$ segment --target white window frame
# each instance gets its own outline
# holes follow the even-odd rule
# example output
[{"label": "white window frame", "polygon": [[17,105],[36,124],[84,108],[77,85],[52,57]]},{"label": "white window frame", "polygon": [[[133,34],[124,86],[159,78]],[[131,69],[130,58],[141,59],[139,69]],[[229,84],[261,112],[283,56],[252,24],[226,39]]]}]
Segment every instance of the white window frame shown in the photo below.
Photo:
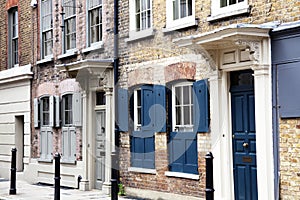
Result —
[{"label": "white window frame", "polygon": [[[138,103],[138,95],[140,95],[140,99],[142,102],[141,88],[138,88],[134,90],[134,130],[136,131],[140,131],[142,126],[141,122],[142,108],[140,104],[139,106]],[[140,122],[138,119],[140,115]],[[141,102],[139,103],[141,104]]]},{"label": "white window frame", "polygon": [[[41,0],[40,3],[41,7],[40,12],[40,21],[41,27],[40,25],[41,33],[41,57],[43,59],[49,59],[53,58],[53,23],[52,4],[52,0]],[[51,53],[46,54],[47,45],[50,45],[51,49]],[[51,33],[51,35],[52,37],[48,40],[45,39],[47,35],[47,33]],[[47,18],[46,20],[47,16],[48,18],[51,17],[50,24],[46,24]]]},{"label": "white window frame", "polygon": [[[18,53],[19,46],[19,42],[18,38],[19,34],[18,17],[18,7],[12,7],[8,12],[8,26],[9,40],[8,45],[9,43],[9,63],[8,68],[18,67],[19,65],[19,51]],[[16,46],[14,49],[14,44],[16,44]]]},{"label": "white window frame", "polygon": [[[193,109],[194,104],[193,93],[193,83],[191,82],[183,82],[175,84],[172,87],[172,130],[176,132],[189,132],[193,131],[194,124],[193,123]],[[181,110],[181,122],[179,123],[177,122],[176,115],[176,91],[175,93],[176,88],[180,87],[182,88],[186,86],[189,86],[191,89],[189,93],[189,98],[190,100],[188,104],[184,105],[182,104],[179,106]],[[190,110],[190,120],[189,124],[185,124],[184,126],[184,113],[182,109],[184,106],[188,106]],[[181,98],[184,98],[183,91],[184,90],[181,90],[182,94],[181,93]],[[182,101],[183,101],[183,99],[179,100]]]},{"label": "white window frame", "polygon": [[[63,4],[64,6],[64,13],[65,11],[63,22],[64,20],[64,30],[63,39],[64,43],[63,48],[65,53],[72,52],[76,49],[76,39],[77,35],[76,16],[76,0],[64,0]],[[73,33],[75,35],[74,46],[72,45],[68,48],[67,47],[67,37],[72,37]],[[70,31],[72,32],[67,32],[68,27],[67,26],[68,22],[69,23],[71,24],[73,20],[75,21],[74,24],[74,28],[75,30]],[[73,8],[74,14],[72,11]],[[72,41],[71,39],[71,43],[73,44]]]},{"label": "white window frame", "polygon": [[[74,110],[73,99],[73,94],[69,93],[62,95],[62,107],[61,105],[62,111],[62,126],[64,127],[68,127],[73,126],[74,122],[73,115]],[[71,109],[68,111],[71,113],[69,117],[71,117],[70,122],[71,123],[66,123],[66,117],[65,113],[66,109],[65,105],[66,97],[67,96],[71,97]]]},{"label": "white window frame", "polygon": [[[243,2],[238,2],[235,4],[231,5],[227,4],[227,6],[223,7],[220,6],[220,1],[222,0],[211,0],[211,16],[206,20],[211,21],[231,16],[245,13],[249,12],[249,8],[250,8],[248,4],[248,0],[244,0]],[[229,0],[227,0],[228,3]]]},{"label": "white window frame", "polygon": [[[103,43],[102,38],[103,40],[103,22],[102,18],[103,14],[103,4],[102,0],[91,0],[87,1],[87,22],[88,26],[87,30],[88,44],[89,47],[99,46],[99,48],[101,48]],[[91,19],[90,15],[94,10],[98,10],[99,14],[100,20],[99,24],[93,25],[95,26],[99,26],[99,41],[93,42],[92,43],[91,28]],[[93,1],[98,1],[99,3],[95,5],[92,5],[92,7],[90,7],[92,3],[96,3]]]},{"label": "white window frame", "polygon": [[192,0],[192,15],[177,19],[174,20],[173,17],[174,10],[173,9],[173,2],[176,0],[167,0],[166,3],[166,29],[163,31],[166,32],[171,31],[179,29],[184,28],[191,26],[197,25],[197,22],[195,18],[195,0]]},{"label": "white window frame", "polygon": [[[152,12],[153,14],[152,7],[152,0],[149,0],[150,6],[149,4],[150,16],[150,24],[147,24],[146,28],[138,30],[137,31],[136,16],[136,0],[130,0],[129,3],[129,41],[132,40],[136,40],[142,38],[151,36],[154,34],[153,29],[153,19]],[[143,1],[143,0],[139,0],[140,2],[140,8],[141,6],[141,1]],[[146,2],[148,2],[148,0],[144,0]],[[147,10],[149,9],[146,9],[143,11]],[[140,19],[140,23],[141,25],[141,21]]]}]

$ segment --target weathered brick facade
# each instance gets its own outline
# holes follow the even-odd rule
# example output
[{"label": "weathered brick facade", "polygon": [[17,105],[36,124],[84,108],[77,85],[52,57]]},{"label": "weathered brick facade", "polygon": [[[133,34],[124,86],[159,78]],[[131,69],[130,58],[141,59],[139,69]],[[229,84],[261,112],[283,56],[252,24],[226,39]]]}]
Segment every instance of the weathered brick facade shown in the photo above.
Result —
[{"label": "weathered brick facade", "polygon": [[[207,21],[207,17],[211,15],[211,0],[196,1],[195,12],[198,25],[190,28],[181,29],[171,32],[164,32],[166,25],[166,8],[166,1],[157,0],[159,1],[152,1],[152,26],[154,30],[154,35],[149,37],[131,41],[125,41],[129,36],[129,1],[122,1],[119,3],[120,9],[119,13],[120,27],[120,75],[119,82],[121,86],[127,88],[139,84],[149,84],[166,83],[171,80],[182,79],[189,79],[196,80],[200,78],[207,78],[211,68],[208,62],[199,59],[198,65],[189,64],[191,61],[187,59],[183,61],[166,62],[164,61],[178,56],[187,54],[202,55],[209,61],[208,53],[199,46],[192,48],[180,47],[175,45],[171,40],[181,37],[192,35],[203,34],[221,27],[239,23],[250,24],[259,24],[276,21],[282,23],[296,21],[300,20],[300,2],[296,0],[288,1],[259,1],[249,0],[250,10],[250,14],[244,15],[233,16],[209,22]],[[177,193],[203,197],[204,195],[204,184],[205,176],[203,172],[205,168],[203,156],[205,151],[199,151],[199,167],[200,181],[194,181],[177,178],[166,177],[163,172],[168,170],[167,137],[165,133],[156,135],[156,175],[128,172],[127,170],[130,165],[130,145],[128,133],[124,133],[121,137],[121,181],[125,186]],[[296,155],[299,149],[297,140],[298,120],[282,120],[280,123],[280,161],[281,183],[280,193],[282,199],[298,199],[299,173],[298,174],[299,162]],[[210,145],[209,132],[208,134],[207,143],[198,138],[198,143]],[[174,185],[179,185],[174,191]],[[210,149],[208,146],[206,151]]]}]

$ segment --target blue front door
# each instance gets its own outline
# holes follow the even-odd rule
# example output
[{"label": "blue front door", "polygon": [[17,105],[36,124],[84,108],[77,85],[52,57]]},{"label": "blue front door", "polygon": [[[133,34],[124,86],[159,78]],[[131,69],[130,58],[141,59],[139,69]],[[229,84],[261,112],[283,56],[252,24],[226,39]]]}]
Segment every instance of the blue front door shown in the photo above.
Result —
[{"label": "blue front door", "polygon": [[232,131],[233,137],[232,141],[233,147],[233,162],[234,182],[235,200],[257,200],[257,178],[256,155],[256,141],[255,118],[255,109],[254,96],[253,81],[248,81],[246,85],[239,84],[231,87],[231,95],[232,117]]}]

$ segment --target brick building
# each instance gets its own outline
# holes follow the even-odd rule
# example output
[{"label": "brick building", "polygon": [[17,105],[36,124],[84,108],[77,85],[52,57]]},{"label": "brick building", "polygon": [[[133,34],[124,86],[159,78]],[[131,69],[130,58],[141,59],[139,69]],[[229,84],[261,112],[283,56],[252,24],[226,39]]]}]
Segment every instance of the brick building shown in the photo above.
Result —
[{"label": "brick building", "polygon": [[32,74],[31,70],[33,53],[30,48],[34,26],[31,22],[31,12],[30,1],[8,0],[1,2],[0,14],[1,18],[0,23],[1,27],[0,34],[1,35],[0,42],[1,51],[0,52],[0,94],[1,98],[0,103],[0,177],[5,178],[9,178],[10,171],[11,151],[13,147],[17,147],[17,172],[21,172],[28,167],[31,154],[30,153],[30,131],[30,124],[31,120],[30,118],[31,104],[30,100],[31,92],[31,84]]},{"label": "brick building", "polygon": [[111,172],[110,170],[111,162],[110,154],[114,147],[114,137],[113,72],[113,13],[109,12],[114,4],[110,1],[92,0],[83,1],[67,0],[63,1],[49,0],[39,0],[32,11],[32,18],[37,26],[33,41],[33,55],[32,70],[34,74],[32,81],[32,100],[31,157],[30,163],[24,175],[31,182],[53,183],[53,155],[57,152],[61,154],[61,185],[77,188],[78,184],[81,190],[89,190],[94,188],[103,189],[109,192]]},{"label": "brick building", "polygon": [[[298,121],[285,119],[275,124],[274,119],[272,101],[276,96],[272,96],[276,87],[276,81],[272,86],[272,57],[270,32],[279,27],[284,27],[287,22],[299,21],[299,1],[279,1],[209,1],[135,1],[127,0],[120,3],[120,72],[119,83],[125,91],[123,99],[128,99],[128,104],[124,103],[125,110],[123,118],[128,118],[120,135],[121,139],[120,169],[121,181],[129,193],[152,198],[156,195],[162,197],[167,194],[169,198],[205,198],[205,154],[210,150],[214,156],[214,186],[216,199],[272,199],[285,198],[297,199],[297,193],[283,191],[285,187],[294,192],[298,181],[297,169],[299,162],[297,158],[290,158],[297,150],[297,136],[291,136],[297,128]],[[274,138],[276,127],[281,127],[278,139]],[[292,183],[288,183],[289,177],[293,177]],[[198,95],[199,90],[203,96]]]}]

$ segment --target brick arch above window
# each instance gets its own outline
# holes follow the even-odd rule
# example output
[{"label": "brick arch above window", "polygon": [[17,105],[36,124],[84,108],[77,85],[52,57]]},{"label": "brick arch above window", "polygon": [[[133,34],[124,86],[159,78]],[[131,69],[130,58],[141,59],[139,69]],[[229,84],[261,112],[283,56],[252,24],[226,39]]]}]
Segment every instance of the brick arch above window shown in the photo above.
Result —
[{"label": "brick arch above window", "polygon": [[14,7],[18,6],[19,2],[19,0],[7,0],[6,5],[6,10],[8,10]]},{"label": "brick arch above window", "polygon": [[54,95],[55,93],[55,84],[50,82],[49,83],[47,82],[48,83],[43,83],[38,86],[37,89],[37,97],[38,97],[45,95]]},{"label": "brick arch above window", "polygon": [[196,71],[196,63],[192,62],[180,62],[178,63],[171,64],[167,66],[166,66],[164,71],[165,75],[166,82],[170,82],[175,80],[184,79],[191,80],[195,79]]},{"label": "brick arch above window", "polygon": [[74,79],[67,79],[63,81],[59,84],[59,94],[63,94],[73,92],[77,93],[81,91],[81,88],[79,83]]}]

